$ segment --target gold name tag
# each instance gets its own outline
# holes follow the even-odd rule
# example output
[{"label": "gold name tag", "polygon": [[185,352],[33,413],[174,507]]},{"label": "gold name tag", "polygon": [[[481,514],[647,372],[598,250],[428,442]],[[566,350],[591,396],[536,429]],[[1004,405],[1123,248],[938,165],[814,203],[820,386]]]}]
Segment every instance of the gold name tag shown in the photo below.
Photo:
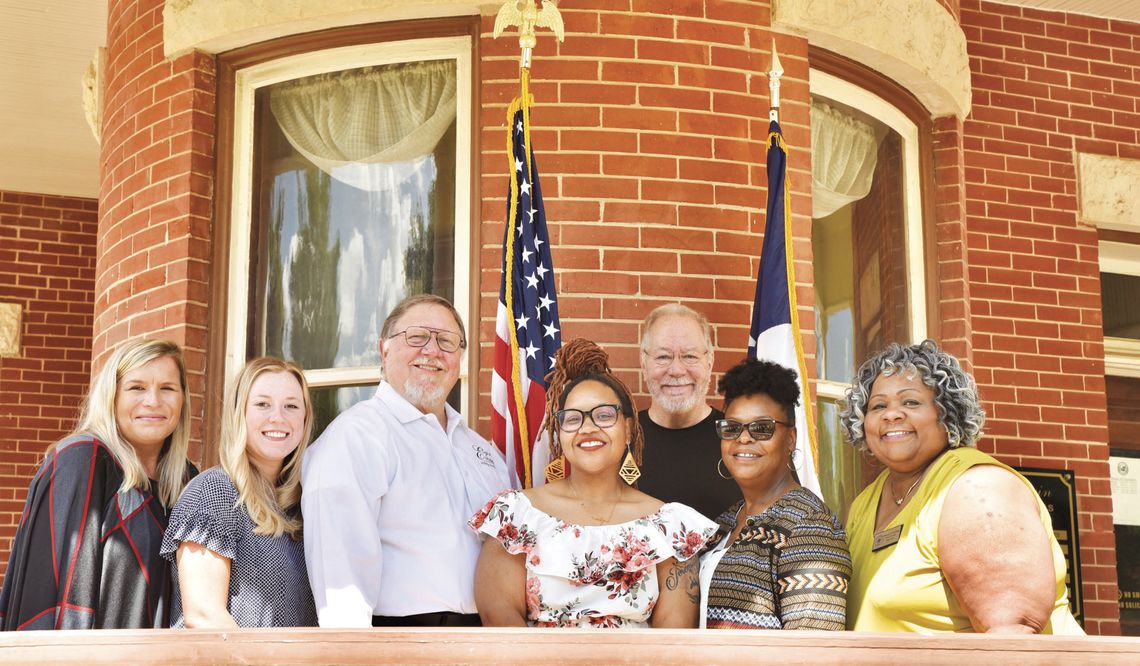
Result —
[{"label": "gold name tag", "polygon": [[871,551],[874,552],[895,544],[900,540],[903,526],[900,525],[874,534]]}]

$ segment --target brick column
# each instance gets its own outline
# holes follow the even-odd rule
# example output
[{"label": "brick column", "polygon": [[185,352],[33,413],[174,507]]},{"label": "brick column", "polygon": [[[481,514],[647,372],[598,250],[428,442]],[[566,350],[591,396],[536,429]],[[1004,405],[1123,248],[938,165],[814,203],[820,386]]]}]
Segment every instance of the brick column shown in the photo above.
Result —
[{"label": "brick column", "polygon": [[204,384],[208,265],[209,261],[215,125],[214,59],[196,52],[168,58],[163,55],[162,0],[109,0],[107,58],[102,139],[100,205],[93,352],[96,367],[119,342],[142,336],[169,338],[185,346],[196,438],[199,434]]}]

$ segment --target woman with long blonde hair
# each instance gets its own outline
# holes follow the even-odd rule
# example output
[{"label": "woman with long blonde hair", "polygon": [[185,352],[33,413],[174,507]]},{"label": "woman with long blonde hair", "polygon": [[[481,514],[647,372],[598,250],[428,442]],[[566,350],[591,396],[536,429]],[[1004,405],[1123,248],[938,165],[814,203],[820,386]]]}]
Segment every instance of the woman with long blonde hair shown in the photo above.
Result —
[{"label": "woman with long blonde hair", "polygon": [[161,553],[173,563],[179,590],[175,600],[172,626],[196,628],[316,626],[317,618],[304,561],[300,499],[301,460],[312,434],[313,418],[309,390],[300,366],[268,356],[250,360],[235,378],[226,397],[219,447],[220,465],[202,473],[186,489],[173,510]]},{"label": "woman with long blonde hair", "polygon": [[45,460],[30,484],[26,505],[17,530],[0,599],[0,619],[5,630],[44,629],[145,628],[169,626],[171,586],[169,565],[158,553],[171,506],[196,470],[187,460],[190,418],[186,373],[180,347],[169,341],[140,339],[121,344],[94,377],[74,433],[49,447]]}]

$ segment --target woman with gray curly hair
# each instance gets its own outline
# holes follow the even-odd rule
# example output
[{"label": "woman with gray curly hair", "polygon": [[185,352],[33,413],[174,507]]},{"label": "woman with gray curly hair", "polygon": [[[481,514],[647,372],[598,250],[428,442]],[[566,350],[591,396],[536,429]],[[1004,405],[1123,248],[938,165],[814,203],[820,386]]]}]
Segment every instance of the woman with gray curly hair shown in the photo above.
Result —
[{"label": "woman with gray curly hair", "polygon": [[1084,634],[1069,610],[1065,560],[1053,533],[1048,512],[1026,479],[1011,468],[974,448],[985,420],[973,378],[962,369],[957,359],[928,340],[914,346],[892,345],[863,364],[849,391],[839,419],[848,441],[874,456],[886,469],[853,501],[846,526],[854,570],[848,594],[848,628],[858,631],[981,632]]}]

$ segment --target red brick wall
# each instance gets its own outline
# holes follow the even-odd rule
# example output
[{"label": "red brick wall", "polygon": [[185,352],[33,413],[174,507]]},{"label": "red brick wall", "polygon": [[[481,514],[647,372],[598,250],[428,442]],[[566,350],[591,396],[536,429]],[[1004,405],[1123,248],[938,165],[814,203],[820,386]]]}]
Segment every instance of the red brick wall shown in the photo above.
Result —
[{"label": "red brick wall", "polygon": [[3,447],[0,451],[0,580],[6,570],[10,544],[26,498],[27,487],[48,446],[74,428],[79,406],[89,384],[97,206],[96,200],[0,191],[0,302],[21,304],[23,311],[20,355],[0,358],[0,431],[3,435]]},{"label": "red brick wall", "polygon": [[1136,100],[1140,93],[1140,25],[971,0],[962,1],[962,23],[968,41],[974,89],[972,116],[964,124],[967,234],[975,370],[990,418],[983,448],[997,451],[1005,460],[1028,466],[1072,469],[1077,477],[1085,606],[1090,633],[1118,633],[1116,566],[1107,462],[1107,427],[1096,229],[1078,224],[1074,151],[1134,158],[1140,156],[1137,134],[1140,123]]},{"label": "red brick wall", "polygon": [[195,437],[200,436],[203,403],[212,197],[215,120],[214,58],[195,52],[168,59],[163,56],[162,0],[111,0],[108,4],[108,37],[101,168],[100,215],[93,352],[97,361],[124,340],[141,336],[164,337],[183,345],[190,382]]},{"label": "red brick wall", "polygon": [[[562,45],[544,36],[535,52],[531,89],[536,101],[532,135],[552,237],[564,341],[584,335],[604,345],[623,380],[644,392],[639,371],[639,323],[651,309],[665,302],[682,300],[708,315],[713,325],[718,373],[745,355],[766,200],[767,113],[771,34],[768,2],[639,1],[596,0],[561,5],[568,37]],[[483,196],[480,264],[482,367],[478,390],[488,395],[495,310],[498,293],[507,170],[505,107],[518,92],[518,51],[516,39],[491,39],[493,17],[485,17],[481,42],[482,122],[480,170]],[[806,41],[776,34],[784,70],[782,124],[789,147],[797,277],[801,285],[811,285],[809,132]],[[810,286],[800,286],[799,315],[814,375],[813,293]],[[488,416],[483,412],[480,425],[486,432]]]}]

